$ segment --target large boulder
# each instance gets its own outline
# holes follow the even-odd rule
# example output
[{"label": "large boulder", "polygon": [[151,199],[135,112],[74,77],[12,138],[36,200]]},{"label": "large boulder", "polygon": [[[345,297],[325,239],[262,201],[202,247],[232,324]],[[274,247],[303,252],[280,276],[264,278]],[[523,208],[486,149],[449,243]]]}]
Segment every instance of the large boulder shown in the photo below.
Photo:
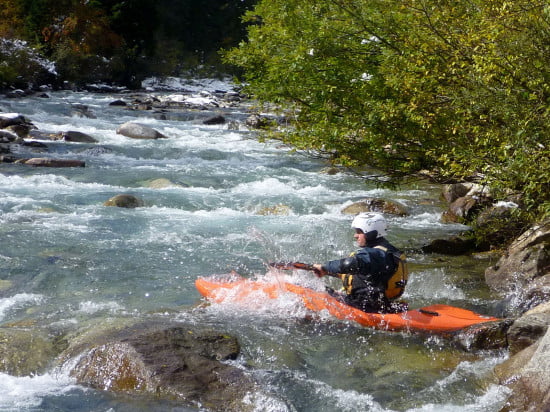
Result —
[{"label": "large boulder", "polygon": [[502,412],[523,411],[541,412],[550,410],[550,369],[550,330],[547,330],[544,336],[540,340],[524,349],[510,358],[505,362],[495,368],[495,373],[499,380],[500,384],[508,386],[511,390],[511,394],[505,407],[501,410]]},{"label": "large boulder", "polygon": [[112,392],[176,400],[188,405],[199,406],[211,411],[246,411],[249,407],[245,402],[246,396],[253,388],[253,384],[242,370],[225,362],[238,356],[240,349],[238,341],[233,337],[225,334],[191,326],[168,326],[135,328],[130,331],[124,331],[104,342],[100,342],[84,352],[71,373],[79,384]]},{"label": "large boulder", "polygon": [[504,254],[495,265],[486,269],[485,274],[486,281],[490,288],[503,294],[508,298],[510,309],[514,309],[514,305],[522,312],[550,299],[550,220],[539,224],[535,225],[525,232],[512,243]]},{"label": "large boulder", "polygon": [[166,136],[154,129],[148,126],[133,122],[126,122],[119,127],[116,132],[127,137],[138,139],[153,139],[166,138]]}]

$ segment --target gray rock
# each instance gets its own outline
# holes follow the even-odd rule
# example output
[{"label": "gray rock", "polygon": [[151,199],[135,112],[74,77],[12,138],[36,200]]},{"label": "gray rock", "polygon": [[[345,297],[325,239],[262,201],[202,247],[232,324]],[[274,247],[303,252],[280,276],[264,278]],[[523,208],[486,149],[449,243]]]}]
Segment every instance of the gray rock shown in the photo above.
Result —
[{"label": "gray rock", "polygon": [[68,132],[63,132],[59,134],[60,138],[65,141],[71,142],[88,143],[97,143],[98,141],[94,138],[84,133],[76,131],[66,131]]},{"label": "gray rock", "polygon": [[22,115],[14,113],[0,113],[0,129],[2,129],[12,125],[29,124],[29,121]]},{"label": "gray rock", "polygon": [[132,122],[127,122],[122,125],[118,128],[116,132],[127,137],[138,139],[154,139],[165,138],[168,137],[159,132],[147,126]]},{"label": "gray rock", "polygon": [[512,391],[507,403],[503,410],[508,411],[546,412],[550,410],[550,371],[550,330],[547,330],[544,336],[536,343],[527,347],[500,365],[495,368],[495,372],[501,384],[508,386]]},{"label": "gray rock", "polygon": [[211,125],[224,124],[226,121],[225,117],[221,115],[216,115],[204,120],[203,121],[202,123],[206,125]]},{"label": "gray rock", "polygon": [[533,344],[543,336],[545,335],[550,326],[550,301],[527,312],[522,316],[514,321],[509,330],[507,336],[510,352],[514,354]]}]

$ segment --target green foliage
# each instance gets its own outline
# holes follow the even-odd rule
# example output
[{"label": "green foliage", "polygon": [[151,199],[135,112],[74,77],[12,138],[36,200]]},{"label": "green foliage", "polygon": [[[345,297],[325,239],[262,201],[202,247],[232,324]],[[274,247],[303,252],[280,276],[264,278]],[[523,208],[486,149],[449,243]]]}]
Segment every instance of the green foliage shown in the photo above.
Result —
[{"label": "green foliage", "polygon": [[424,169],[435,170],[448,179],[477,179],[489,184],[503,199],[511,190],[522,193],[526,212],[532,219],[548,215],[550,196],[549,108],[550,6],[544,1],[473,0],[466,2],[443,0],[408,0],[397,2],[377,0],[262,0],[244,19],[249,25],[247,41],[225,53],[225,60],[244,69],[249,91],[262,101],[280,103],[288,112],[294,126],[276,136],[299,149],[313,150],[326,155],[335,163],[347,166],[369,165],[381,170],[392,183]]}]

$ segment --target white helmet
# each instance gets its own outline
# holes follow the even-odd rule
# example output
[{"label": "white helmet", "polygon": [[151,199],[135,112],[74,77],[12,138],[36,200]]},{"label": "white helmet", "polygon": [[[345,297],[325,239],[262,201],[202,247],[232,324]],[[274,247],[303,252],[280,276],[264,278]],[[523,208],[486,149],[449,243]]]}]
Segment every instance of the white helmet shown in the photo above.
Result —
[{"label": "white helmet", "polygon": [[387,232],[387,223],[385,218],[381,214],[377,213],[366,212],[358,214],[353,220],[351,226],[353,228],[362,230],[367,236],[367,238],[375,239],[377,238],[386,236]]}]

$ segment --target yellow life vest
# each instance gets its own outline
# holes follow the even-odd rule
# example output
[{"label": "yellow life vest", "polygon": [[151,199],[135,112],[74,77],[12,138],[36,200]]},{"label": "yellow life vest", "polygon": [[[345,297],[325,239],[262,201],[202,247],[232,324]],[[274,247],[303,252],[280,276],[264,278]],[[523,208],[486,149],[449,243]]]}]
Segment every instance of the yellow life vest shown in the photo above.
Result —
[{"label": "yellow life vest", "polygon": [[[385,296],[389,299],[395,299],[400,297],[404,292],[408,279],[408,274],[409,274],[407,266],[406,257],[404,253],[399,256],[392,253],[393,256],[397,265],[396,271],[394,273],[387,282],[385,290]],[[380,245],[373,247],[384,251],[384,252],[388,253],[388,249],[385,247]]]},{"label": "yellow life vest", "polygon": [[[399,256],[389,251],[393,257],[396,264],[396,269],[393,275],[388,280],[385,286],[384,295],[391,300],[399,298],[404,292],[408,279],[408,271],[406,257],[403,253]],[[342,273],[337,276],[342,280],[344,291],[348,294],[352,294],[353,284],[353,275],[348,273]],[[388,249],[383,246],[379,245],[373,247],[388,253]],[[354,252],[349,255],[353,256],[357,253]]]}]

